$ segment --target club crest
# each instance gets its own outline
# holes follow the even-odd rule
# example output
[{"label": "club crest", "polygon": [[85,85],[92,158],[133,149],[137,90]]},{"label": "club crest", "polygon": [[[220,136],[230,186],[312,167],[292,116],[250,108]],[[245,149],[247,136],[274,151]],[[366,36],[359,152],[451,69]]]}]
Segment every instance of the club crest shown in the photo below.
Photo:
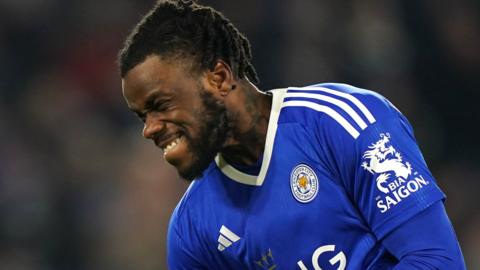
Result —
[{"label": "club crest", "polygon": [[304,164],[298,164],[292,171],[290,181],[290,185],[292,193],[296,200],[302,203],[307,203],[313,200],[317,194],[318,188],[318,179],[314,171],[308,165]]}]

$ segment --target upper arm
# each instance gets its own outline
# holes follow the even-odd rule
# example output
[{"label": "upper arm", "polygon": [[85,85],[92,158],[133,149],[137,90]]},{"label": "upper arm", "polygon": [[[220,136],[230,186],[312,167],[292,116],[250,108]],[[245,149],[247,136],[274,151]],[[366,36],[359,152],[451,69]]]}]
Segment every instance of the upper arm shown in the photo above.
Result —
[{"label": "upper arm", "polygon": [[394,269],[398,270],[405,269],[466,269],[462,254],[452,226],[444,208],[443,203],[439,201],[401,225],[388,234],[382,241],[383,246],[400,261]]},{"label": "upper arm", "polygon": [[445,198],[428,168],[414,137],[412,128],[405,117],[383,97],[368,91],[352,91],[351,95],[373,116],[374,121],[368,121],[364,112],[353,103],[348,100],[343,100],[349,107],[353,108],[367,125],[362,127],[353,118],[336,108],[352,127],[359,132],[358,136],[353,136],[337,120],[330,117],[324,117],[316,124],[319,131],[319,145],[328,158],[328,164],[339,182],[345,189],[350,198],[367,224],[379,240],[401,224],[413,217],[436,202]]},{"label": "upper arm", "polygon": [[[443,207],[442,199],[446,197],[439,188],[424,159],[415,139],[412,128],[408,121],[389,101],[377,94],[367,91],[359,90],[349,86],[327,85],[332,88],[327,91],[319,89],[318,94],[325,95],[329,94],[328,99],[322,96],[322,101],[314,101],[315,95],[302,95],[305,101],[314,102],[323,107],[315,106],[324,113],[307,122],[315,124],[319,156],[322,157],[336,179],[345,189],[351,200],[375,236],[400,262],[395,269],[465,269],[463,259],[452,227]],[[341,94],[335,93],[339,87]]]}]

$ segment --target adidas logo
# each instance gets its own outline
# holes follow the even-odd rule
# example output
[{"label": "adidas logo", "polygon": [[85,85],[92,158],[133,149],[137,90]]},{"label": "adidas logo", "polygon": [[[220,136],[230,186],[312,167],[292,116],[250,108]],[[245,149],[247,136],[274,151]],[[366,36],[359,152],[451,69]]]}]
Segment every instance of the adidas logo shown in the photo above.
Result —
[{"label": "adidas logo", "polygon": [[220,234],[218,238],[218,249],[219,251],[223,251],[223,250],[239,240],[240,240],[240,237],[238,236],[223,225],[222,226],[219,232],[220,232]]}]

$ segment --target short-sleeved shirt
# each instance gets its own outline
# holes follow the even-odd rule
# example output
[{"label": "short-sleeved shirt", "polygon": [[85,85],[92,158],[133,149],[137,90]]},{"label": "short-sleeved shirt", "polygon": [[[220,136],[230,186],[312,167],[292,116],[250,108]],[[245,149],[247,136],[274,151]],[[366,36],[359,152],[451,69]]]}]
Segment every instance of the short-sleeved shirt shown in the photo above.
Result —
[{"label": "short-sleeved shirt", "polygon": [[445,196],[438,187],[426,164],[414,137],[412,127],[404,116],[387,100],[377,93],[348,85],[331,83],[298,88],[294,87],[272,90],[272,106],[264,152],[256,167],[247,168],[228,164],[219,153],[200,179],[194,180],[173,213],[168,231],[168,259],[170,269],[372,269],[381,266],[384,270],[398,262],[380,243],[381,239],[400,225]]}]

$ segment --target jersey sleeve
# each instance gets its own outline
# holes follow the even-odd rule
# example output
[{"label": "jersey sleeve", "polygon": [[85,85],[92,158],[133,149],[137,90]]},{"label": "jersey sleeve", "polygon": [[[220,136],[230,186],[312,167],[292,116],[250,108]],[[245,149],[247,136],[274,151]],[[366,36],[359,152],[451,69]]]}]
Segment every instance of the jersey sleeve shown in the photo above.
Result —
[{"label": "jersey sleeve", "polygon": [[353,96],[359,106],[358,114],[366,124],[365,126],[355,126],[356,122],[351,120],[351,125],[357,133],[350,132],[336,120],[332,118],[324,118],[318,125],[321,130],[319,138],[321,144],[327,154],[328,164],[339,182],[343,186],[356,207],[378,239],[382,238],[397,227],[434,203],[445,198],[428,168],[414,137],[413,130],[406,118],[388,101],[379,95],[372,92],[363,92],[359,94],[348,94]]},{"label": "jersey sleeve", "polygon": [[413,269],[455,269],[462,270],[466,269],[462,253],[452,225],[447,215],[442,202],[438,201],[394,230],[385,237],[382,242],[389,252],[399,259],[399,263],[394,268],[394,270]]}]

